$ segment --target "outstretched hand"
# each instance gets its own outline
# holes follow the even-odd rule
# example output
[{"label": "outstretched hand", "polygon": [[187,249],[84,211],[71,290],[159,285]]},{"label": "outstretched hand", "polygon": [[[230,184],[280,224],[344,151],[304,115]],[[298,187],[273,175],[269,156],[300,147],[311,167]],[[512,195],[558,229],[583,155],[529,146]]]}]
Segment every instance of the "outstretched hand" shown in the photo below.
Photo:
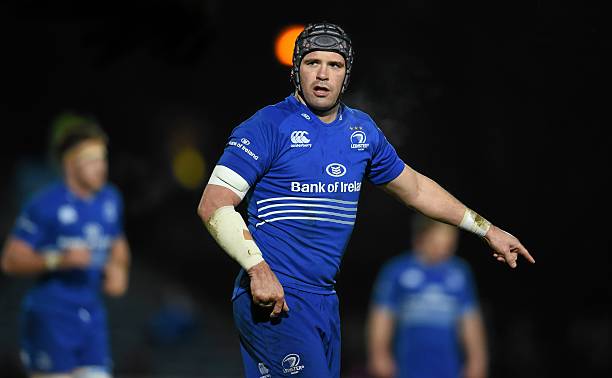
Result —
[{"label": "outstretched hand", "polygon": [[250,268],[247,272],[250,278],[250,285],[252,297],[255,304],[265,308],[272,308],[270,318],[275,318],[280,316],[282,311],[288,312],[289,308],[285,300],[284,294],[284,290],[274,273],[266,262],[263,261]]},{"label": "outstretched hand", "polygon": [[509,233],[493,225],[491,226],[484,238],[485,238],[489,245],[493,250],[493,256],[496,260],[507,264],[512,268],[516,268],[517,264],[518,256],[522,255],[525,259],[531,263],[535,263],[535,261],[528,251],[521,243],[518,239]]}]

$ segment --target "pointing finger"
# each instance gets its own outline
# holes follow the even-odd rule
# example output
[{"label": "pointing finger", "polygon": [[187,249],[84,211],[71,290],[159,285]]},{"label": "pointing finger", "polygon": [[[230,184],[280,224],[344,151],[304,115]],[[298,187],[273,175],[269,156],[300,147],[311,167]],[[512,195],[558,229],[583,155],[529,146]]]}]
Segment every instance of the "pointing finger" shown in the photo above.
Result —
[{"label": "pointing finger", "polygon": [[527,251],[528,250],[521,245],[518,248],[518,253],[519,253],[531,263],[535,263],[535,259],[530,255],[531,254]]}]

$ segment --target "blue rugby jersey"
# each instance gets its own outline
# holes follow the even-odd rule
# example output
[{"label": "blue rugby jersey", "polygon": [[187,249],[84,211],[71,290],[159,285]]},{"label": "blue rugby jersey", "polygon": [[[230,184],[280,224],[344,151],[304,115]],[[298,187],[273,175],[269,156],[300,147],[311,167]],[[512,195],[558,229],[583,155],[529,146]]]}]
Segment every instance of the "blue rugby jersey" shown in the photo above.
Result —
[{"label": "blue rugby jersey", "polygon": [[[405,165],[371,118],[363,112],[341,104],[337,119],[329,124],[324,123],[303,104],[291,95],[281,102],[262,109],[233,130],[223,153],[217,164],[230,168],[243,177],[251,187],[248,197],[248,227],[264,258],[284,286],[321,294],[333,293],[336,275],[356,219],[360,191],[364,178],[377,185],[389,182],[399,176]],[[239,287],[243,270],[237,279]],[[242,290],[238,287],[233,296]]]},{"label": "blue rugby jersey", "polygon": [[379,273],[374,287],[372,300],[374,306],[387,309],[394,314],[396,321],[394,343],[394,351],[398,367],[398,377],[460,377],[462,361],[458,328],[461,317],[478,307],[472,275],[468,265],[460,258],[454,257],[444,262],[433,265],[425,265],[412,254],[405,254],[396,257],[387,262]]},{"label": "blue rugby jersey", "polygon": [[47,309],[56,309],[66,305],[87,306],[101,304],[99,296],[101,290],[102,270],[113,242],[122,234],[122,220],[123,206],[120,194],[113,186],[107,185],[89,199],[83,199],[74,195],[62,181],[51,185],[36,195],[26,204],[17,220],[12,233],[14,237],[26,242],[38,253],[44,253],[48,251],[61,251],[72,245],[85,245],[92,253],[92,264],[86,269],[59,270],[45,273],[40,276],[26,298],[26,305],[34,308]]}]

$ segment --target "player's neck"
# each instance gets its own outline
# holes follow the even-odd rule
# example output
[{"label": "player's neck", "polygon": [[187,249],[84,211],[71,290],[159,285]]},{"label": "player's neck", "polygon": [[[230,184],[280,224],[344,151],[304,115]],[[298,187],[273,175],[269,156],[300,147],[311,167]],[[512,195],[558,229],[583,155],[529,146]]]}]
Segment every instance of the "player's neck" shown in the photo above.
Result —
[{"label": "player's neck", "polygon": [[415,253],[416,258],[424,265],[429,266],[433,266],[438,265],[444,262],[446,260],[445,259],[433,257],[428,253],[426,251],[417,249]]},{"label": "player's neck", "polygon": [[326,114],[319,114],[315,111],[312,108],[311,110],[321,121],[327,124],[328,124],[336,120],[338,112],[338,106],[340,105],[335,105],[330,111],[325,113]]},{"label": "player's neck", "polygon": [[66,175],[64,180],[66,185],[70,191],[72,193],[79,198],[84,199],[89,199],[95,194],[95,190],[87,187],[78,182],[75,178],[70,175]]},{"label": "player's neck", "polygon": [[337,118],[338,114],[338,110],[340,105],[339,102],[331,108],[325,111],[321,111],[314,109],[308,105],[301,95],[297,91],[294,95],[300,102],[309,108],[311,112],[317,116],[322,122],[328,124],[332,122]]}]

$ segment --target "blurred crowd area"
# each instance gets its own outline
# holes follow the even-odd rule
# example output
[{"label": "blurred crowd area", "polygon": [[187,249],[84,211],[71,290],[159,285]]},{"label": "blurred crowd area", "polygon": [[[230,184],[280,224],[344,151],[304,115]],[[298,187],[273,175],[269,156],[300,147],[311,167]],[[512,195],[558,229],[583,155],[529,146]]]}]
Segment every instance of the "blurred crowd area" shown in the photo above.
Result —
[{"label": "blurred crowd area", "polygon": [[[610,371],[609,239],[597,235],[604,185],[596,181],[609,155],[602,142],[601,97],[595,96],[603,70],[603,48],[598,11],[586,8],[575,9],[542,3],[525,8],[481,8],[418,2],[406,4],[411,11],[400,16],[394,7],[355,8],[349,14],[342,5],[329,5],[327,19],[342,24],[353,37],[357,54],[346,103],[370,113],[406,162],[439,182],[468,205],[517,234],[537,260],[536,266],[521,265],[513,272],[492,262],[485,244],[471,235],[462,235],[458,254],[472,264],[488,332],[492,377],[604,377]],[[15,32],[6,46],[15,60],[8,88],[13,96],[1,115],[13,134],[0,140],[2,179],[0,187],[0,235],[5,239],[25,199],[59,175],[47,158],[48,126],[63,111],[82,111],[97,117],[110,136],[110,179],[122,190],[126,205],[125,227],[134,258],[130,290],[124,298],[107,301],[116,377],[239,377],[242,371],[230,300],[233,280],[239,266],[220,251],[195,214],[200,195],[232,128],[261,107],[281,100],[290,93],[289,69],[276,63],[271,48],[275,33],[287,24],[321,19],[314,9],[299,14],[284,7],[258,18],[259,6],[249,5],[238,15],[224,2],[162,1],[151,5],[145,14],[139,6],[122,4],[118,12],[110,6],[41,5],[29,1],[5,6],[0,18]],[[364,186],[355,230],[338,277],[343,337],[343,377],[366,378],[364,328],[372,283],[379,267],[389,258],[408,248],[407,225],[411,212],[370,184]],[[24,377],[19,361],[17,316],[21,298],[32,281],[0,275],[0,377]]]}]

